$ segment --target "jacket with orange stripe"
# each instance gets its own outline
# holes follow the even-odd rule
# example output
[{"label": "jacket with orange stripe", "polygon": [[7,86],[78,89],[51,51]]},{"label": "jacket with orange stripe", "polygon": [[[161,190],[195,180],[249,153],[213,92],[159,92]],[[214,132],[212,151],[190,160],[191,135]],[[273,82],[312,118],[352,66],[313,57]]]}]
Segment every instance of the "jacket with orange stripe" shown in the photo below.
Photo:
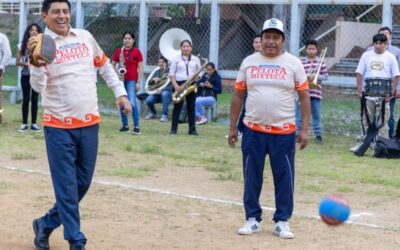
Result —
[{"label": "jacket with orange stripe", "polygon": [[97,99],[96,74],[96,68],[105,81],[108,87],[112,89],[116,97],[127,95],[123,84],[119,79],[110,62],[94,38],[88,31],[80,29],[70,29],[69,33],[65,36],[59,36],[47,28],[44,33],[49,35],[55,40],[56,46],[56,56],[53,62],[46,67],[31,67],[31,71],[30,82],[33,89],[42,94],[42,103],[44,108],[43,119],[43,126],[47,126],[67,129],[84,127],[96,124],[100,122]]},{"label": "jacket with orange stripe", "polygon": [[249,128],[259,132],[275,134],[290,134],[296,132],[295,121],[295,91],[308,91],[309,87],[304,69],[299,59],[287,52],[285,52],[274,58],[264,56],[259,53],[255,53],[245,58],[242,63],[237,76],[235,87],[238,91],[247,91],[247,97],[245,105],[246,111],[243,123]]}]

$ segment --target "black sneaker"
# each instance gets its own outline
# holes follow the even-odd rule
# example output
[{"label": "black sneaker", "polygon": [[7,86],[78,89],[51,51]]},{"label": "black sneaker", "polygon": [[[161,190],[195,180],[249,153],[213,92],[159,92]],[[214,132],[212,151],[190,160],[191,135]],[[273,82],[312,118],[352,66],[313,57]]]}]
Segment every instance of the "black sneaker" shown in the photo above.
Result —
[{"label": "black sneaker", "polygon": [[85,250],[86,249],[84,245],[70,245],[70,250]]},{"label": "black sneaker", "polygon": [[177,134],[177,130],[171,129],[170,134],[171,135],[176,135]]},{"label": "black sneaker", "polygon": [[18,131],[23,133],[27,131],[28,131],[28,126],[26,124],[22,124],[18,130]]},{"label": "black sneaker", "polygon": [[32,124],[30,128],[32,131],[37,132],[41,132],[41,130],[36,124]]},{"label": "black sneaker", "polygon": [[320,136],[316,136],[315,139],[315,143],[318,144],[322,145],[323,143],[322,137]]},{"label": "black sneaker", "polygon": [[44,228],[41,226],[40,219],[36,219],[33,221],[34,239],[34,244],[37,250],[48,250],[50,249],[49,244],[49,237],[53,230],[53,229]]},{"label": "black sneaker", "polygon": [[196,130],[192,130],[194,131],[189,131],[188,134],[194,136],[198,136],[199,135]]},{"label": "black sneaker", "polygon": [[119,132],[128,132],[129,131],[129,127],[125,126],[122,126],[119,130]]},{"label": "black sneaker", "polygon": [[141,133],[140,128],[134,128],[132,132],[132,134],[136,135],[140,135]]}]

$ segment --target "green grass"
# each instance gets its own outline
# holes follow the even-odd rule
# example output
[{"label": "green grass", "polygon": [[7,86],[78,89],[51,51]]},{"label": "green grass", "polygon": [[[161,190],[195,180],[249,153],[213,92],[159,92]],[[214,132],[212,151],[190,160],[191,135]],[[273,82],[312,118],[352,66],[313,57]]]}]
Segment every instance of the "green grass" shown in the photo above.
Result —
[{"label": "green grass", "polygon": [[18,68],[19,67],[10,65],[6,67],[6,70],[4,74],[3,83],[4,86],[17,86],[18,84],[17,71],[18,73]]},{"label": "green grass", "polygon": [[11,159],[16,160],[22,160],[31,159],[35,159],[37,158],[34,154],[25,152],[23,153],[12,153],[11,158]]},{"label": "green grass", "polygon": [[11,184],[8,182],[0,181],[0,195],[6,192],[6,190],[10,189]]},{"label": "green grass", "polygon": [[[98,159],[96,170],[97,176],[119,176],[125,178],[140,178],[151,175],[164,168],[201,168],[212,173],[212,180],[242,182],[242,163],[240,145],[232,149],[227,144],[225,136],[228,132],[228,126],[213,122],[197,127],[200,137],[187,136],[188,124],[179,124],[178,135],[174,136],[169,135],[170,123],[161,123],[157,120],[140,120],[142,135],[137,136],[117,131],[120,126],[120,120],[118,116],[107,113],[102,115],[103,122],[100,127],[100,141]],[[365,157],[356,157],[348,149],[356,143],[354,137],[350,136],[326,133],[323,146],[317,145],[312,142],[313,135],[310,133],[310,145],[305,150],[296,152],[296,191],[304,194],[313,193],[321,194],[332,193],[341,193],[374,196],[400,197],[400,171],[398,160],[377,159],[372,157],[370,150]],[[20,124],[20,105],[5,105],[4,123],[0,128],[0,154],[2,159],[17,160],[40,160],[47,164],[43,133],[38,134],[29,132],[23,134],[16,131]],[[332,99],[325,98],[323,112],[338,110],[335,114],[345,116],[349,116],[346,112],[358,109],[358,101],[347,97],[336,97]],[[324,122],[328,128],[342,129],[342,120],[332,118],[331,122]],[[219,100],[218,107],[229,107],[230,93],[225,93]],[[267,158],[265,170],[265,182],[271,182],[271,173]],[[99,87],[99,99],[103,103],[103,98],[111,92],[105,88]],[[357,125],[357,120],[352,120],[349,124]],[[111,98],[107,102],[114,104]]]},{"label": "green grass", "polygon": [[135,178],[139,177],[143,177],[148,175],[152,172],[156,170],[156,168],[154,167],[150,167],[134,168],[130,168],[124,167],[126,168],[120,168],[114,169],[110,171],[109,172],[110,175],[120,176],[127,177]]}]

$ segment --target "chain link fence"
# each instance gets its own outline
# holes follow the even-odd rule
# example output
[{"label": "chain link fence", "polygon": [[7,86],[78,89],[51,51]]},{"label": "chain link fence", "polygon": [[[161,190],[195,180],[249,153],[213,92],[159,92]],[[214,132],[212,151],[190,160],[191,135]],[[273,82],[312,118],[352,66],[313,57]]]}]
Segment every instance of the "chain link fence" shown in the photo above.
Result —
[{"label": "chain link fence", "polygon": [[185,30],[191,37],[193,48],[193,54],[198,55],[201,57],[208,58],[209,53],[210,37],[209,26],[210,28],[210,14],[211,6],[207,4],[202,5],[200,9],[201,10],[196,10],[196,5],[192,4],[161,4],[157,6],[155,4],[149,7],[148,31],[147,44],[148,51],[147,52],[147,63],[150,65],[156,65],[158,57],[160,56],[160,46],[170,46],[173,44],[159,44],[160,37],[163,33],[172,28],[179,28]]},{"label": "chain link fence", "polygon": [[139,4],[116,3],[91,2],[83,4],[84,22],[83,27],[91,32],[108,57],[112,58],[113,54],[117,48],[122,46],[122,36],[125,31],[132,31],[137,38],[139,22]]},{"label": "chain link fence", "polygon": [[240,66],[241,61],[247,56],[253,53],[252,41],[255,35],[260,35],[264,21],[270,18],[275,17],[282,20],[284,23],[286,32],[285,36],[286,40],[285,47],[288,49],[290,37],[290,5],[282,5],[278,4],[274,5],[270,4],[221,4],[220,9],[219,34],[220,38],[219,43],[219,69],[226,70],[237,70]]},{"label": "chain link fence", "polygon": [[364,51],[372,44],[372,36],[376,34],[382,25],[382,5],[345,5],[341,4],[333,5],[316,5],[308,4],[306,5],[300,5],[301,20],[300,45],[301,49],[300,53],[301,57],[305,55],[304,46],[307,40],[314,39],[318,41],[320,48],[328,48],[326,55],[326,61],[331,76],[348,76],[355,77],[354,73],[359,59]]},{"label": "chain link fence", "polygon": [[[303,4],[299,0],[299,41],[300,55],[304,55],[303,46],[308,39],[317,39],[322,47],[328,47],[327,58],[328,67],[332,67],[339,62],[341,58],[357,58],[370,43],[372,35],[376,33],[382,22],[382,5],[314,4]],[[252,38],[260,32],[264,21],[269,18],[276,17],[284,21],[286,32],[285,48],[289,50],[291,39],[291,4],[219,4],[218,59],[218,69],[223,70],[237,70],[243,58],[252,52]],[[192,36],[194,53],[207,58],[210,52],[210,36],[212,8],[210,3],[200,5],[183,3],[168,4],[152,1],[146,4],[147,18],[147,36],[146,40],[147,56],[147,65],[155,65],[160,52],[158,43],[161,36],[165,31],[171,28],[180,28],[185,30]],[[135,3],[96,1],[82,1],[83,27],[89,30],[98,41],[108,56],[112,55],[116,48],[122,45],[121,35],[125,31],[132,31],[139,36],[140,2]],[[14,45],[18,42],[19,3],[15,2],[0,1],[1,11],[1,25]],[[26,5],[28,10],[26,24],[36,22],[45,26],[40,16],[40,2],[28,1]],[[399,5],[393,5],[393,27],[397,35],[397,25],[400,25],[399,14],[400,10]],[[72,1],[72,26],[75,26],[76,1]],[[394,37],[393,41],[395,45],[400,44],[400,38]],[[17,47],[13,46],[14,55]]]},{"label": "chain link fence", "polygon": [[[301,33],[301,46],[304,46],[305,42],[310,39],[317,39],[322,47],[328,47],[329,49],[327,55],[331,57],[335,55],[335,50],[336,40],[338,37],[338,26],[347,22],[353,24],[356,30],[358,23],[372,23],[381,24],[381,14],[382,6],[377,6],[368,12],[368,9],[375,6],[367,5],[355,5],[351,6],[347,5],[300,5],[301,13],[305,13],[302,15],[303,23]],[[350,33],[348,35],[354,36],[356,34],[348,32]],[[346,42],[350,42],[350,38],[346,38]],[[372,28],[372,32],[376,32],[378,31]],[[375,16],[378,12],[379,19]]]}]

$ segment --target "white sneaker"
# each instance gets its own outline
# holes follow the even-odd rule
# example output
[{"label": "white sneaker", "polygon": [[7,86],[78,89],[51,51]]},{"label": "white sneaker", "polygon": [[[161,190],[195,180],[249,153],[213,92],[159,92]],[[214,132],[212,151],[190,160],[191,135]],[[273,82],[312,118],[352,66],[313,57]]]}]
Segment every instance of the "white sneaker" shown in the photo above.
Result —
[{"label": "white sneaker", "polygon": [[289,225],[287,221],[277,221],[279,222],[275,223],[274,230],[273,234],[279,237],[279,238],[286,239],[292,239],[294,238],[294,234],[291,231]]},{"label": "white sneaker", "polygon": [[363,143],[363,141],[359,141],[357,144],[349,149],[351,152],[355,152],[357,149],[358,151],[358,149]]},{"label": "white sneaker", "polygon": [[249,218],[245,224],[238,230],[238,234],[243,235],[249,235],[255,233],[257,233],[261,231],[261,226],[260,222],[259,222],[254,218]]},{"label": "white sneaker", "polygon": [[167,122],[168,120],[168,116],[163,114],[160,119],[160,122]]},{"label": "white sneaker", "polygon": [[146,115],[145,119],[148,120],[153,119],[155,116],[156,115],[150,112]]},{"label": "white sneaker", "polygon": [[197,121],[196,124],[198,125],[205,124],[207,122],[207,118],[203,116],[200,116]]},{"label": "white sneaker", "polygon": [[199,116],[195,118],[195,124],[198,125],[200,124],[201,116]]},{"label": "white sneaker", "polygon": [[358,135],[356,138],[358,143],[359,142],[362,141],[360,142],[364,141],[366,136],[364,135]]}]

